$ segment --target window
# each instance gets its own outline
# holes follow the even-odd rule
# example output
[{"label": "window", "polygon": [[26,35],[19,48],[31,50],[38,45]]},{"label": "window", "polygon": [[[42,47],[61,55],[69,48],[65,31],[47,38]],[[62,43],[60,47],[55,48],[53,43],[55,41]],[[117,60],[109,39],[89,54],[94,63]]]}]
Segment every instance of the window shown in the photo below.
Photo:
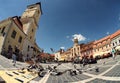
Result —
[{"label": "window", "polygon": [[34,31],[32,28],[32,33]]},{"label": "window", "polygon": [[113,45],[114,47],[114,42]]},{"label": "window", "polygon": [[4,32],[5,28],[4,26],[1,32],[2,34]]},{"label": "window", "polygon": [[32,39],[31,35],[30,38],[31,39]]},{"label": "window", "polygon": [[22,37],[20,35],[18,42],[21,43],[22,41]]},{"label": "window", "polygon": [[94,49],[94,52],[96,52],[96,49]]},{"label": "window", "polygon": [[120,39],[119,42],[120,44]]},{"label": "window", "polygon": [[15,38],[17,33],[14,29],[11,35],[12,38]]},{"label": "window", "polygon": [[3,38],[5,35],[5,31],[3,34]]},{"label": "window", "polygon": [[27,50],[29,51],[30,46],[28,44],[28,49]]},{"label": "window", "polygon": [[108,46],[109,45],[106,45],[106,49]]},{"label": "window", "polygon": [[98,50],[99,52],[99,47]]}]

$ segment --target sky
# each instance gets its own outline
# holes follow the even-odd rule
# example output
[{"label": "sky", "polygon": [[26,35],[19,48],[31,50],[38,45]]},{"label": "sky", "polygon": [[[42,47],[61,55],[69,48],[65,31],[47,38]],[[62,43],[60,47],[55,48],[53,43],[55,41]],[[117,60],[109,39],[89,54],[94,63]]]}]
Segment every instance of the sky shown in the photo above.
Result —
[{"label": "sky", "polygon": [[43,51],[45,52],[52,53],[50,49],[51,48],[55,49],[54,50],[54,51],[58,51],[61,48],[66,50],[67,49],[73,46],[73,40],[74,38],[78,38],[79,39],[79,43],[86,43],[95,40],[97,40],[108,35],[113,33],[119,29],[120,29],[120,0],[0,0],[0,21],[1,21],[8,18],[8,17],[17,16],[21,16],[25,9],[26,9],[27,5],[33,4],[39,2],[41,2],[42,11],[43,13],[40,18],[39,25],[39,26],[36,33],[36,41],[39,47],[45,50]]}]

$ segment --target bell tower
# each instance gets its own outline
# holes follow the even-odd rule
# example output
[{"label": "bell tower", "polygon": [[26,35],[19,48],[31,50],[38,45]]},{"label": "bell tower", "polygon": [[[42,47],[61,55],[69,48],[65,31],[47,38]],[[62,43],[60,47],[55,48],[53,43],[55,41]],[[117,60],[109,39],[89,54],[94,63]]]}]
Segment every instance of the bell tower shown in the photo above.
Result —
[{"label": "bell tower", "polygon": [[78,39],[76,37],[74,40],[74,44],[75,46],[78,45]]},{"label": "bell tower", "polygon": [[21,17],[21,21],[23,25],[23,30],[26,35],[27,35],[30,40],[35,40],[35,36],[36,30],[37,29],[40,17],[42,15],[41,4],[40,2],[35,4],[29,5],[28,4],[27,8],[23,13]]}]

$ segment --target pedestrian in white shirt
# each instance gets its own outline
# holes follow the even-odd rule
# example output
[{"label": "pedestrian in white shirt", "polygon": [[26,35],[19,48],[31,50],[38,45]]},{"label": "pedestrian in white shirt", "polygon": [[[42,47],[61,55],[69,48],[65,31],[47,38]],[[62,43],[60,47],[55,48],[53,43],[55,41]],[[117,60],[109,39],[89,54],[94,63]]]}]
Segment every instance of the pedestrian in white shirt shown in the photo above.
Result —
[{"label": "pedestrian in white shirt", "polygon": [[16,62],[16,54],[14,52],[12,55],[12,61],[13,59],[12,63],[13,61],[13,66],[15,66]]}]

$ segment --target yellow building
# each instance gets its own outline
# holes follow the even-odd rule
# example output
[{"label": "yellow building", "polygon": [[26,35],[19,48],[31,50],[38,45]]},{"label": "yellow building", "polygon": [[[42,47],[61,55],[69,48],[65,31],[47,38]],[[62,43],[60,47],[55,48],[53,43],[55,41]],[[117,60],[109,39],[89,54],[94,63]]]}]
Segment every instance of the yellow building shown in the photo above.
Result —
[{"label": "yellow building", "polygon": [[71,61],[71,56],[72,58],[71,51],[72,48],[70,48],[65,51],[62,51],[62,49],[59,51],[55,53],[55,61],[57,57],[58,61]]},{"label": "yellow building", "polygon": [[70,57],[72,57],[71,52],[72,48],[70,48],[66,50],[61,56],[63,56],[62,59],[66,61],[71,61],[72,58]]},{"label": "yellow building", "polygon": [[[31,57],[35,55],[39,54],[40,50],[40,49],[36,43],[35,38],[36,40],[35,35],[38,25],[39,19],[42,13],[41,8],[41,3],[37,3],[35,4],[34,4],[27,6],[27,8],[24,12],[21,17],[16,16],[12,17],[11,17],[0,22],[0,51],[4,56],[5,54],[8,58],[12,58],[11,57],[12,52],[21,53],[26,56],[27,55],[29,55]],[[7,54],[9,53],[10,55]]]},{"label": "yellow building", "polygon": [[[26,35],[23,31],[22,25],[18,17],[16,16],[14,17],[12,17],[5,20],[1,22],[0,21],[0,26],[1,30],[0,28],[1,32],[0,37],[0,49],[1,47],[0,51],[4,51],[6,53],[11,50],[13,51],[11,52],[15,52],[16,50],[16,48],[20,50],[17,50],[19,53],[21,49],[22,51],[22,47],[23,45],[24,39]],[[6,57],[10,58],[12,56],[10,55]]]},{"label": "yellow building", "polygon": [[111,47],[110,43],[111,45],[111,39],[109,34],[108,36],[102,38],[94,42],[94,51],[93,52],[94,56],[92,57],[95,57],[99,55],[100,56],[102,56],[108,53],[110,53]]},{"label": "yellow building", "polygon": [[55,55],[54,60],[56,61],[60,61],[61,59],[61,50],[58,51],[53,54]]},{"label": "yellow building", "polygon": [[74,44],[71,51],[72,51],[71,54],[72,52],[72,57],[70,58],[73,58],[77,56],[81,56],[80,49],[80,44],[78,43],[78,39],[74,39]]}]

